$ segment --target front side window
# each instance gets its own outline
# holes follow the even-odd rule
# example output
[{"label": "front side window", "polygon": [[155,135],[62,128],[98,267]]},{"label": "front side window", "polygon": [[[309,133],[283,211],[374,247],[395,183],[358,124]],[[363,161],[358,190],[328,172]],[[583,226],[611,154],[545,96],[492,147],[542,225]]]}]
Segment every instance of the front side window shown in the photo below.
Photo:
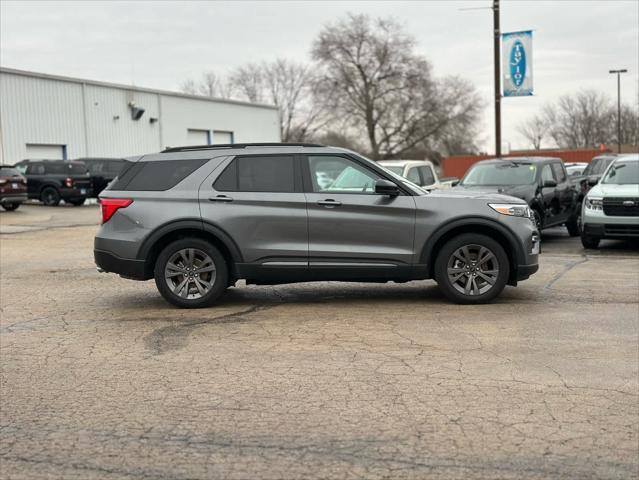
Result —
[{"label": "front side window", "polygon": [[376,174],[353,161],[344,157],[332,156],[314,156],[310,155],[308,159],[312,187],[314,192],[319,193],[325,192],[330,193],[373,194],[375,191],[375,183],[380,177]]},{"label": "front side window", "polygon": [[542,183],[548,181],[555,181],[555,179],[553,175],[552,169],[550,165],[545,165],[542,170],[541,175],[541,177]]},{"label": "front side window", "polygon": [[431,185],[436,182],[431,168],[427,166],[421,166],[423,167],[419,167],[421,172],[422,178],[422,185],[426,186]]},{"label": "front side window", "polygon": [[261,192],[286,193],[295,191],[295,178],[294,157],[289,155],[273,156],[255,156],[236,157],[226,168],[214,183],[214,188],[219,191]]},{"label": "front side window", "polygon": [[564,182],[566,177],[563,168],[561,164],[557,163],[552,163],[552,167],[554,171],[555,177],[559,183]]},{"label": "front side window", "polygon": [[416,184],[419,185],[423,184],[420,178],[418,168],[414,167],[410,168],[406,177],[407,179]]},{"label": "front side window", "polygon": [[27,173],[33,175],[44,175],[45,173],[45,168],[43,164],[32,164],[27,166]]}]

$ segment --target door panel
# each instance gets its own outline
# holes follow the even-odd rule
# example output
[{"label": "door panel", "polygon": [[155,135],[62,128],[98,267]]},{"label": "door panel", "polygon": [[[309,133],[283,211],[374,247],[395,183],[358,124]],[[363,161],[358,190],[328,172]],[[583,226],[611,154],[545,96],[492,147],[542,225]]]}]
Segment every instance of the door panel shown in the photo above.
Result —
[{"label": "door panel", "polygon": [[[374,193],[375,180],[381,178],[378,173],[351,159],[337,155],[310,155],[303,158],[308,214],[309,236],[309,261],[312,270],[319,268],[362,268],[364,263],[369,268],[382,272],[400,265],[408,266],[412,263],[415,223],[415,203],[413,197],[406,195],[391,197]],[[331,184],[326,186],[318,180],[325,174],[335,179]]]},{"label": "door panel", "polygon": [[[400,196],[393,198],[381,195],[306,193],[309,222],[309,256],[312,267],[315,262],[334,260],[340,262],[364,262],[394,264],[411,264],[413,257],[413,249],[415,222],[415,202],[411,196]],[[338,206],[317,204],[331,199],[342,204]]]},{"label": "door panel", "polygon": [[[285,266],[289,261],[291,266],[306,266],[308,261],[308,233],[306,199],[300,187],[298,192],[269,192],[233,191],[233,186],[221,189],[215,179],[222,179],[223,174],[218,175],[218,171],[231,172],[238,177],[242,174],[234,163],[239,157],[227,161],[224,166],[213,172],[201,186],[199,192],[200,208],[203,221],[216,225],[227,233],[236,243],[242,254],[245,263],[265,263],[270,262],[272,266]],[[259,170],[253,169],[252,173],[259,176]],[[218,190],[212,185],[218,185]]]}]

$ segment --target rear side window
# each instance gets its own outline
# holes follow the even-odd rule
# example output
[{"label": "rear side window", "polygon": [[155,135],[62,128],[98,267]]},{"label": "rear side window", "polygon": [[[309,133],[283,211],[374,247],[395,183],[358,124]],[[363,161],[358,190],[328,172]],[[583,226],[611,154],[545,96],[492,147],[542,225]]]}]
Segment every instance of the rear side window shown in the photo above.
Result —
[{"label": "rear side window", "polygon": [[423,185],[426,186],[431,185],[436,182],[435,181],[433,173],[430,167],[426,166],[422,166],[424,167],[419,167],[421,172]]},{"label": "rear side window", "polygon": [[50,162],[42,164],[46,167],[45,168],[46,174],[62,175],[81,174],[85,174],[87,171],[86,166],[82,163],[55,162]]},{"label": "rear side window", "polygon": [[133,163],[120,174],[110,190],[147,191],[163,191],[172,188],[208,161],[208,159],[195,159],[193,160],[178,160],[164,161],[142,162]]},{"label": "rear side window", "polygon": [[15,168],[5,167],[0,167],[0,176],[11,177],[15,176],[19,176],[21,174]]},{"label": "rear side window", "polygon": [[214,188],[219,191],[264,192],[295,192],[295,185],[294,156],[245,156],[235,158],[214,183]]}]

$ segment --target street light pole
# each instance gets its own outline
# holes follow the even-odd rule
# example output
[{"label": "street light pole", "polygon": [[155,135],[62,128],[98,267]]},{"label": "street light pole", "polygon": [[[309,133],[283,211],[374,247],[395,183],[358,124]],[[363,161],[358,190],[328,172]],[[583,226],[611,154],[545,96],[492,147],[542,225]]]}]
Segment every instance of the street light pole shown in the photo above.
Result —
[{"label": "street light pole", "polygon": [[493,6],[494,38],[494,73],[495,107],[495,151],[496,157],[501,157],[501,96],[500,79],[501,75],[500,68],[500,21],[499,0],[493,0]]},{"label": "street light pole", "polygon": [[620,73],[626,73],[628,69],[620,69],[616,70],[609,70],[609,74],[617,74],[617,102],[618,106],[617,121],[617,138],[618,152],[616,153],[621,153],[621,113],[620,90]]}]

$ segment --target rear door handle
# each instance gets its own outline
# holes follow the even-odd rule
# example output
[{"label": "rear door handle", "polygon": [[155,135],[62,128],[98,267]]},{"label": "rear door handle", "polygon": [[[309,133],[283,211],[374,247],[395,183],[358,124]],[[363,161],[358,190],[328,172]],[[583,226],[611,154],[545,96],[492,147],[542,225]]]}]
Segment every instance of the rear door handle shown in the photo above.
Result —
[{"label": "rear door handle", "polygon": [[342,205],[342,203],[338,201],[331,199],[327,199],[325,200],[321,200],[316,203],[320,205],[328,207],[337,207]]},{"label": "rear door handle", "polygon": [[214,202],[226,202],[226,203],[234,201],[233,200],[233,198],[225,195],[220,195],[213,197],[209,197],[209,201]]}]

